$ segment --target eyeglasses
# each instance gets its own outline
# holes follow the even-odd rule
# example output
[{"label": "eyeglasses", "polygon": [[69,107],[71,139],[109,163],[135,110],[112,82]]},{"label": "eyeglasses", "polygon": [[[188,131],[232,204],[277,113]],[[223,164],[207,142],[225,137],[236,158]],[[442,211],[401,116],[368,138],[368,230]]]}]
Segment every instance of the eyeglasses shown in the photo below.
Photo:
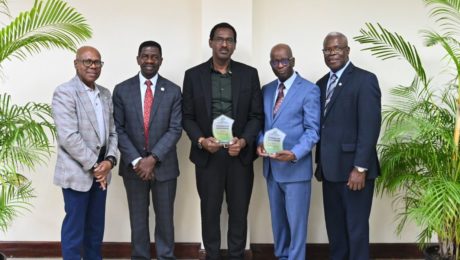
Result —
[{"label": "eyeglasses", "polygon": [[346,46],[344,47],[336,47],[325,49],[322,50],[322,51],[325,55],[336,54],[340,54],[344,52],[344,50],[348,49],[350,47]]},{"label": "eyeglasses", "polygon": [[104,64],[104,62],[99,60],[93,60],[88,59],[84,60],[76,60],[81,63],[86,67],[91,67],[94,63],[94,66],[99,68],[103,66]]},{"label": "eyeglasses", "polygon": [[213,41],[220,45],[221,45],[225,42],[229,45],[234,45],[235,43],[235,39],[233,38],[224,38],[218,37],[214,39],[213,40]]},{"label": "eyeglasses", "polygon": [[276,67],[280,65],[281,64],[283,66],[287,66],[293,58],[292,56],[291,58],[287,58],[279,60],[270,60],[270,64],[272,67]]}]

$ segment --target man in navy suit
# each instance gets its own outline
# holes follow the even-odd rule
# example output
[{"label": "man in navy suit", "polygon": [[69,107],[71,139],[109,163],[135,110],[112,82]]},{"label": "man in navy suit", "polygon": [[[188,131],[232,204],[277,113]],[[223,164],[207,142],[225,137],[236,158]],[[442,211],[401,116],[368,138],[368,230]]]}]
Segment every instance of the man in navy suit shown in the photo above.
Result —
[{"label": "man in navy suit", "polygon": [[113,93],[114,115],[116,128],[119,138],[118,146],[121,153],[119,173],[123,178],[128,200],[131,229],[131,259],[150,259],[149,213],[150,195],[151,193],[155,215],[155,242],[157,259],[174,259],[174,234],[173,213],[177,179],[179,172],[176,145],[181,135],[181,91],[177,85],[159,75],[158,71],[163,61],[161,45],[153,41],[146,41],[139,46],[137,62],[140,67],[140,73],[116,86]]},{"label": "man in navy suit", "polygon": [[323,199],[326,224],[330,248],[330,258],[336,260],[369,260],[369,226],[368,222],[371,209],[375,179],[380,173],[376,147],[381,125],[381,95],[377,78],[374,74],[354,66],[349,60],[350,50],[346,36],[337,32],[327,34],[323,44],[324,61],[331,71],[317,82],[321,90],[321,134],[316,153],[317,169],[314,176],[323,181]]},{"label": "man in navy suit", "polygon": [[277,128],[286,134],[283,145],[284,150],[268,155],[264,148],[263,140],[264,134],[260,136],[257,151],[258,155],[264,157],[263,174],[267,181],[267,186],[269,197],[275,248],[275,256],[279,259],[294,260],[305,259],[307,228],[311,189],[312,167],[312,150],[319,138],[320,110],[320,90],[316,85],[301,77],[298,73],[294,72],[295,59],[289,46],[285,44],[278,44],[272,48],[270,56],[270,64],[274,73],[279,78],[264,86],[262,90],[264,107],[265,121],[264,133],[272,129]]},{"label": "man in navy suit", "polygon": [[[221,236],[220,231],[220,216],[223,199],[225,192],[229,215],[228,234],[228,251],[229,259],[244,259],[244,255],[247,233],[247,216],[253,183],[253,161],[256,157],[256,139],[263,122],[263,112],[260,85],[257,70],[247,65],[232,60],[231,58],[236,46],[236,31],[229,23],[221,23],[214,26],[210,34],[209,45],[212,50],[212,58],[205,62],[190,69],[185,72],[183,91],[183,126],[191,141],[190,159],[195,164],[197,187],[201,203],[202,237],[206,253],[206,259],[220,259]],[[234,120],[232,129],[233,139],[229,144],[223,145],[214,138],[212,132],[213,120],[222,115],[226,115]]]}]

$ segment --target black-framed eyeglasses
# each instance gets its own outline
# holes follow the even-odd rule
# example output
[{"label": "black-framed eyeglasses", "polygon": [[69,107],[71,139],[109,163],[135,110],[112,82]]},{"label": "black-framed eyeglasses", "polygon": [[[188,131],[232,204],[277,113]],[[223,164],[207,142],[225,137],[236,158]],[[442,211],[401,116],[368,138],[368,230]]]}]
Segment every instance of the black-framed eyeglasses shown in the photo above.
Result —
[{"label": "black-framed eyeglasses", "polygon": [[83,60],[76,60],[81,63],[86,67],[91,67],[94,63],[94,66],[99,68],[103,66],[104,64],[104,62],[99,60],[94,60],[87,59]]},{"label": "black-framed eyeglasses", "polygon": [[276,67],[280,65],[285,66],[287,66],[294,57],[290,57],[292,58],[288,58],[279,60],[270,60],[270,64],[272,67]]},{"label": "black-framed eyeglasses", "polygon": [[216,37],[218,38],[214,38],[213,41],[218,44],[221,45],[225,42],[228,44],[226,45],[234,45],[235,43],[235,39],[233,38],[226,38]]},{"label": "black-framed eyeglasses", "polygon": [[324,49],[322,51],[325,55],[336,54],[341,54],[350,47],[346,46],[344,47],[336,47]]}]

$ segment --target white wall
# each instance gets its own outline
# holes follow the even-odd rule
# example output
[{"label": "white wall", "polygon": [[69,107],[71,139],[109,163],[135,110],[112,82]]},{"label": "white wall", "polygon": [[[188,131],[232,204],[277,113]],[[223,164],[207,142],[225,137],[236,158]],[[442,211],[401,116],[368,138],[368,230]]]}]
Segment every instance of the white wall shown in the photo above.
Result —
[{"label": "white wall", "polygon": [[[362,46],[351,40],[367,22],[379,22],[393,31],[397,31],[417,46],[431,68],[438,69],[439,49],[424,49],[418,31],[431,25],[421,0],[398,1],[354,0],[347,1],[333,0],[314,1],[310,0],[239,0],[233,1],[211,0],[135,0],[131,1],[87,0],[69,0],[68,2],[84,15],[93,29],[93,38],[86,43],[99,49],[105,63],[98,83],[112,90],[115,84],[137,73],[138,67],[135,61],[138,46],[142,41],[152,39],[162,44],[164,61],[159,73],[181,86],[184,71],[210,57],[211,52],[208,46],[209,31],[214,24],[225,20],[234,25],[238,33],[238,42],[234,59],[250,64],[258,68],[262,85],[275,79],[268,64],[270,48],[276,43],[283,42],[290,44],[296,58],[296,70],[306,78],[315,81],[327,72],[321,52],[323,38],[329,31],[341,31],[348,36],[351,49],[351,60],[357,65],[377,73],[382,88],[384,104],[388,102],[388,89],[395,85],[410,82],[413,73],[406,64],[397,61],[383,62],[360,50]],[[4,74],[0,82],[0,93],[9,92],[17,104],[29,101],[50,102],[54,88],[74,75],[73,54],[63,50],[50,50],[29,58],[24,62],[14,60],[4,64]],[[35,206],[16,220],[6,234],[0,234],[0,240],[19,241],[58,241],[60,237],[60,226],[64,214],[61,190],[51,183],[55,161],[54,155],[47,165],[41,166],[31,175],[37,196],[31,203]],[[201,242],[199,199],[195,187],[194,167],[188,160],[189,141],[184,134],[178,145],[181,171],[177,192],[175,221],[177,242]],[[130,236],[127,204],[123,185],[119,176],[115,174],[108,192],[105,241],[129,241]],[[261,163],[259,159],[256,163],[256,174],[250,212],[250,230],[249,239],[251,243],[272,243],[272,235],[265,181],[261,175]],[[389,197],[375,198],[371,218],[371,242],[414,242],[418,231],[411,225],[400,238],[394,235],[394,214]],[[308,243],[327,243],[323,217],[321,185],[313,180],[313,191],[310,215]],[[33,0],[10,0],[9,5],[13,16],[32,6]]]}]

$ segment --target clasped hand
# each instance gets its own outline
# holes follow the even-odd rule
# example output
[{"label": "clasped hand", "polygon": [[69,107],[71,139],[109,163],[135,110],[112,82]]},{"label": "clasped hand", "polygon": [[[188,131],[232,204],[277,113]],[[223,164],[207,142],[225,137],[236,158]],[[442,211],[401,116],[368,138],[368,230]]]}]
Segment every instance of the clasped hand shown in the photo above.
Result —
[{"label": "clasped hand", "polygon": [[138,162],[133,168],[135,172],[142,180],[147,181],[152,180],[154,177],[154,168],[156,163],[156,159],[154,157],[150,155],[139,160]]}]

